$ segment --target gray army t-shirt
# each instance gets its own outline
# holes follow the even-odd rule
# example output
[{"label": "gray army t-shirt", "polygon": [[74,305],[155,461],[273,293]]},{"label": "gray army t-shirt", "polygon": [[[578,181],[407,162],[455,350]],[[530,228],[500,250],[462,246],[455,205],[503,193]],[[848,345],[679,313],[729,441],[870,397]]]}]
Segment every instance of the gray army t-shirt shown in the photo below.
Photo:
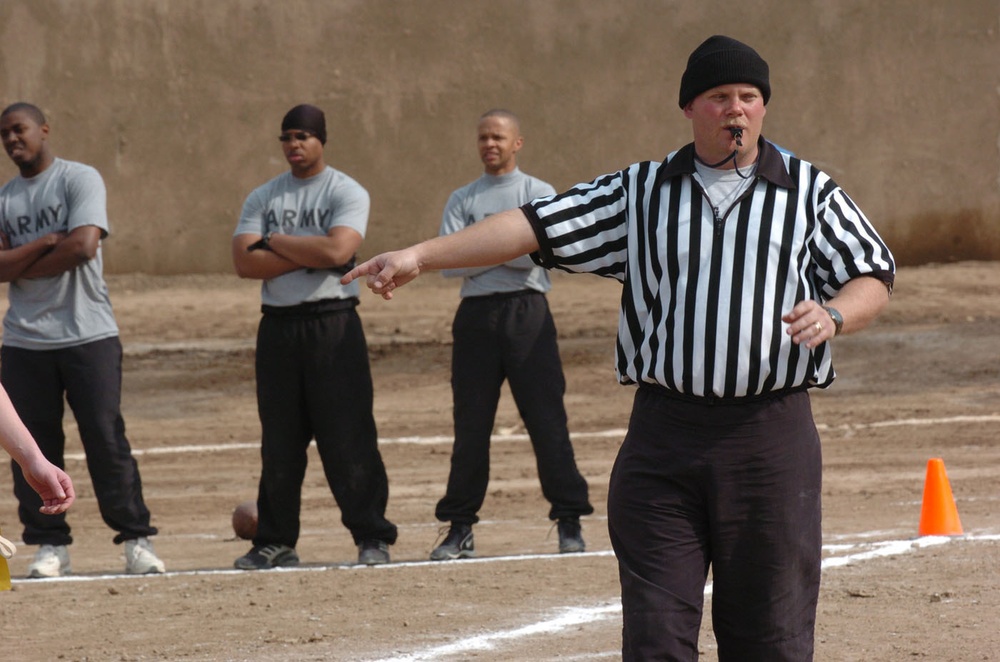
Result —
[{"label": "gray army t-shirt", "polygon": [[[460,230],[493,214],[518,207],[536,198],[556,194],[552,186],[515,168],[512,172],[496,176],[484,173],[476,180],[452,193],[446,204],[439,233],[443,236]],[[547,271],[535,264],[527,254],[502,264],[491,266],[442,270],[442,275],[449,278],[463,277],[460,297],[473,297],[531,289],[545,294],[552,288]]]},{"label": "gray army t-shirt", "polygon": [[[102,252],[100,245],[94,258],[57,276],[15,279],[8,288],[9,308],[3,322],[3,344],[36,351],[70,347],[118,335],[106,283],[103,278]],[[92,166],[56,158],[46,170],[32,178],[17,176],[0,189],[0,229],[8,237],[12,249],[51,232],[70,232],[79,227],[94,226],[100,228],[102,238],[108,236],[109,228],[106,207],[106,189],[100,174]]]},{"label": "gray army t-shirt", "polygon": [[[367,227],[370,202],[368,193],[359,183],[345,174],[327,166],[324,171],[313,177],[305,179],[296,178],[289,172],[283,173],[253,191],[246,200],[234,235],[271,233],[304,236],[325,236],[331,228],[338,226],[350,227],[364,237]],[[359,283],[355,281],[346,286],[340,284],[341,274],[327,270],[315,270],[303,268],[263,281],[261,295],[263,304],[273,306],[288,306],[327,299],[343,299],[359,296]]]}]

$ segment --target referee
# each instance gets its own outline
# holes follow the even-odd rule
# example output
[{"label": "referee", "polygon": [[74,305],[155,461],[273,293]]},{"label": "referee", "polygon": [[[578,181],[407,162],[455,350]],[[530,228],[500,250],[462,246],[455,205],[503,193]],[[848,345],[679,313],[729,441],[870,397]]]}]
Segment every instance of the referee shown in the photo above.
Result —
[{"label": "referee", "polygon": [[887,304],[894,278],[893,257],[863,213],[840,187],[812,164],[777,149],[760,135],[771,90],[767,63],[751,47],[725,36],[712,36],[692,52],[680,84],[679,105],[692,124],[693,142],[669,154],[663,162],[643,162],[484,220],[461,232],[373,258],[344,277],[367,276],[370,288],[385,298],[424,270],[494,263],[529,251],[541,266],[612,277],[623,283],[615,368],[621,383],[638,385],[628,431],[611,474],[608,507],[610,536],[619,563],[623,610],[623,659],[695,660],[707,575],[713,573],[713,623],[721,661],[811,661],[821,561],[821,454],[807,389],[828,387],[833,382],[832,339],[864,328]]}]

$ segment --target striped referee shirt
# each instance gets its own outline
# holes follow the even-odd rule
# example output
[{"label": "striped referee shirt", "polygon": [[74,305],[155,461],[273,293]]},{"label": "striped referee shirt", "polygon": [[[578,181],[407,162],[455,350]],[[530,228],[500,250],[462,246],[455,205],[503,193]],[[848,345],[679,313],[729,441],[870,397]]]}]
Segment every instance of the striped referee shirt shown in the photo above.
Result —
[{"label": "striped referee shirt", "polygon": [[701,398],[747,398],[784,390],[829,386],[835,376],[828,342],[811,350],[792,342],[780,317],[800,301],[811,299],[822,302],[834,297],[847,281],[866,274],[893,285],[895,266],[890,252],[860,209],[832,179],[808,162],[781,152],[761,137],[758,165],[753,182],[729,209],[715,209],[695,179],[695,151],[692,143],[669,155],[664,162],[641,162],[554,196],[534,200],[522,207],[533,227],[541,249],[531,257],[541,266],[614,278],[623,283],[616,351],[616,372],[620,383],[657,384],[676,394]]}]

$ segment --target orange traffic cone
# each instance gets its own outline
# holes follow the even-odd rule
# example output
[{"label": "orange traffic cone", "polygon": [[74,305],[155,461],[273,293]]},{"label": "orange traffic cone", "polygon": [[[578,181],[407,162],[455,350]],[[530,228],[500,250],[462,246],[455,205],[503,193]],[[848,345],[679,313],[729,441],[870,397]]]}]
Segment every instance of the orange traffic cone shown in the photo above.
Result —
[{"label": "orange traffic cone", "polygon": [[928,460],[919,530],[920,536],[949,536],[962,535],[963,531],[950,485],[945,469],[943,460],[939,457]]}]

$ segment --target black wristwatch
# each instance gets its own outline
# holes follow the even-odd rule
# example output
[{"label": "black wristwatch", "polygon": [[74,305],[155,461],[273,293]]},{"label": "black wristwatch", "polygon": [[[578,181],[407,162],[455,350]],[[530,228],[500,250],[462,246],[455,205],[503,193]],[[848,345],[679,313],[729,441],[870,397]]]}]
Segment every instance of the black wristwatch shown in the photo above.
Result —
[{"label": "black wristwatch", "polygon": [[823,308],[830,316],[834,323],[835,329],[835,336],[841,333],[844,321],[842,315],[837,309],[827,306],[823,306]]}]

